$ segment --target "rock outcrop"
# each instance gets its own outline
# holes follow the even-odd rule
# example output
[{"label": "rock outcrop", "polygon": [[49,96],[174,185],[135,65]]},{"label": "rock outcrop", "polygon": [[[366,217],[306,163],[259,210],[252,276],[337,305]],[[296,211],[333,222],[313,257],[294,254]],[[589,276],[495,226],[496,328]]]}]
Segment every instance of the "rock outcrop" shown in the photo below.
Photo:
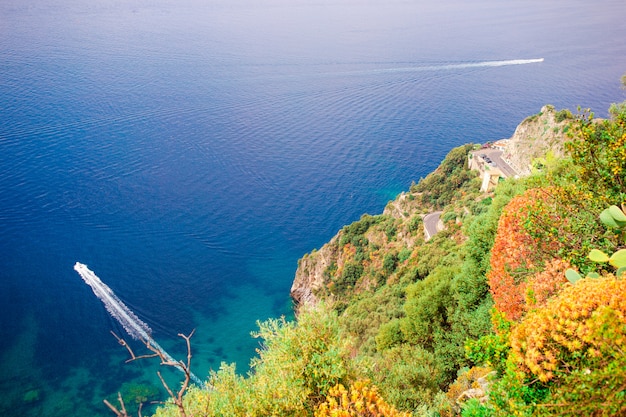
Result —
[{"label": "rock outcrop", "polygon": [[496,372],[493,371],[475,380],[470,388],[462,392],[455,401],[455,409],[454,411],[460,414],[463,405],[470,399],[477,399],[481,404],[485,403],[488,399],[490,384],[489,379],[496,377]]},{"label": "rock outcrop", "polygon": [[[368,252],[367,263],[372,267],[379,270],[383,267],[384,255],[391,252],[397,253],[403,248],[412,248],[417,240],[423,240],[422,223],[423,214],[419,212],[419,204],[413,196],[409,197],[412,193],[402,193],[394,200],[389,202],[382,215],[374,216],[368,216],[370,224],[362,234],[364,241],[369,249],[378,248]],[[333,293],[330,289],[333,283],[341,274],[345,265],[354,261],[356,247],[352,244],[341,243],[343,237],[347,232],[344,228],[319,250],[315,250],[300,259],[290,293],[292,298],[298,306],[303,305],[315,306],[322,298],[332,301],[335,299]],[[364,278],[355,283],[355,292],[366,290],[376,285],[372,280]],[[417,231],[415,224],[419,225]]]},{"label": "rock outcrop", "polygon": [[315,306],[319,301],[318,294],[324,289],[325,283],[325,272],[339,257],[339,248],[338,243],[339,235],[336,235],[331,241],[325,244],[320,250],[314,251],[306,255],[298,261],[298,267],[296,271],[295,278],[290,291],[291,296],[298,305],[306,305]]},{"label": "rock outcrop", "polygon": [[558,158],[564,156],[564,144],[568,139],[566,134],[572,115],[568,110],[556,111],[552,105],[545,105],[538,114],[527,118],[517,127],[513,135],[508,141],[503,153],[503,158],[521,175],[529,175],[532,170],[532,163],[551,157]]}]

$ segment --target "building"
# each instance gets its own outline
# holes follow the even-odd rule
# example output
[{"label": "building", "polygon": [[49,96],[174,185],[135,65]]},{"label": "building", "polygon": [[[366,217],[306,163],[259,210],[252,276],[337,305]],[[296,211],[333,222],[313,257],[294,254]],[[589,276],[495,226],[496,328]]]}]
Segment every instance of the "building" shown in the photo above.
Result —
[{"label": "building", "polygon": [[[482,178],[481,192],[486,192],[495,188],[500,178],[506,178],[501,169],[499,169],[497,165],[483,149],[472,151],[468,154],[468,167],[472,170],[477,170]],[[498,151],[500,155],[502,151]]]}]

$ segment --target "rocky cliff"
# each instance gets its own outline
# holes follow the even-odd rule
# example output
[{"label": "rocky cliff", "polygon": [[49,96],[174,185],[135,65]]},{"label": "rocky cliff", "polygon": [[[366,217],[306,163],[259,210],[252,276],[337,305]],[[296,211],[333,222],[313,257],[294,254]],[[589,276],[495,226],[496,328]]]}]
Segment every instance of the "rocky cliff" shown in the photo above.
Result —
[{"label": "rocky cliff", "polygon": [[[398,202],[407,201],[407,193],[402,193],[397,199],[389,203],[383,215],[375,216],[366,216],[352,225],[366,224],[363,233],[357,233],[357,238],[348,238],[355,233],[349,230],[350,226],[343,229],[319,250],[315,250],[300,259],[291,290],[291,296],[298,305],[315,305],[322,299],[335,300],[337,293],[337,285],[344,281],[345,271],[359,259],[358,263],[364,266],[362,274],[349,284],[355,292],[370,289],[376,286],[381,275],[369,274],[365,270],[380,272],[384,267],[384,256],[390,253],[397,253],[404,248],[411,248],[417,240],[423,240],[423,234],[420,223],[419,230],[410,230],[407,223],[410,219],[403,213],[397,213]],[[417,213],[413,220],[419,222],[424,215]],[[412,211],[410,205],[404,204],[405,209],[415,213],[415,206]]]},{"label": "rocky cliff", "polygon": [[542,108],[540,113],[525,119],[517,128],[504,149],[503,156],[518,172],[522,176],[531,174],[533,165],[540,166],[546,159],[562,157],[564,153],[564,144],[567,140],[567,130],[573,116],[568,110],[556,111],[552,105],[547,105]]},{"label": "rocky cliff", "polygon": [[326,244],[318,251],[314,251],[306,255],[298,261],[298,266],[290,293],[295,302],[300,305],[316,305],[319,301],[319,294],[325,287],[325,271],[334,263],[336,263],[339,257],[339,248],[337,242],[340,235],[336,235],[331,241]]}]

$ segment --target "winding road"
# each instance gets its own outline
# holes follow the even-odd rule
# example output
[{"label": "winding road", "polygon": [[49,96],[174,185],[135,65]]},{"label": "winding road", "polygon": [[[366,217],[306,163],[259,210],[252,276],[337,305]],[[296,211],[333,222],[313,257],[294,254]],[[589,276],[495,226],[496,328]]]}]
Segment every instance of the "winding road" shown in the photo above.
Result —
[{"label": "winding road", "polygon": [[425,240],[427,241],[439,231],[440,231],[439,226],[440,215],[442,214],[442,211],[436,211],[425,216],[423,220],[425,233]]}]

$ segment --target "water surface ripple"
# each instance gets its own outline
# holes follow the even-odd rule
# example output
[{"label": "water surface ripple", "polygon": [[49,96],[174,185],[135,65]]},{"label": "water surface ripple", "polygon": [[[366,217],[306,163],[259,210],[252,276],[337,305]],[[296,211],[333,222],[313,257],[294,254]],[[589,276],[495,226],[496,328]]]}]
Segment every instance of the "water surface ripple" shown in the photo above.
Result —
[{"label": "water surface ripple", "polygon": [[432,170],[453,146],[509,137],[520,121],[549,102],[559,108],[591,107],[602,116],[610,103],[626,99],[618,81],[626,67],[626,2],[611,0],[598,4],[535,1],[417,2],[358,0],[340,4],[329,1],[130,0],[125,2],[64,0],[4,1],[0,5],[0,329],[0,387],[4,396],[0,412],[27,416],[108,415],[100,400],[120,390],[124,381],[159,386],[151,363],[124,365],[125,354],[108,332],[124,333],[71,268],[77,261],[87,264],[153,332],[153,337],[175,357],[184,353],[176,334],[195,329],[193,371],[202,378],[226,360],[244,372],[258,342],[249,336],[258,320],[290,314],[289,290],[299,257],[329,240],[339,228],[366,213],[381,213],[387,201]]}]

